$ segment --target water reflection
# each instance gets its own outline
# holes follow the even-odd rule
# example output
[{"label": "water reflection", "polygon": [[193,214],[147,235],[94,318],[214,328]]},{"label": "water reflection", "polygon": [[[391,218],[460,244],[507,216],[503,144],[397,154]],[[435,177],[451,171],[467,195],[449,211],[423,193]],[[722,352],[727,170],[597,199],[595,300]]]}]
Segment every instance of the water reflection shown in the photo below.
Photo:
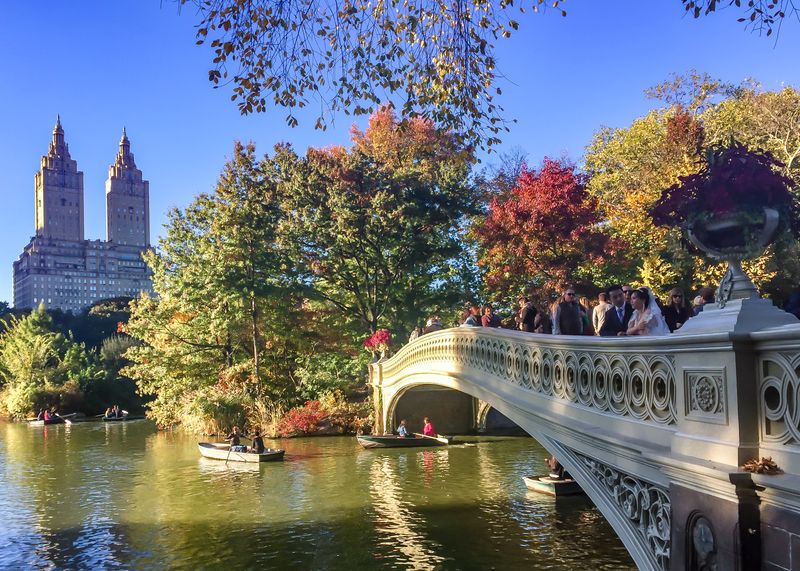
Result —
[{"label": "water reflection", "polygon": [[[381,560],[387,564],[398,564],[401,568],[419,570],[436,568],[444,559],[437,554],[437,545],[425,537],[425,529],[428,523],[422,514],[415,512],[412,505],[403,499],[403,486],[397,471],[398,464],[397,459],[390,456],[381,456],[373,460],[370,469],[370,486],[377,544],[381,547]],[[425,450],[418,454],[425,472],[427,464],[429,473],[433,471],[435,462],[433,451]],[[408,457],[404,454],[400,457],[404,460]]]},{"label": "water reflection", "polygon": [[468,568],[633,569],[631,561],[599,513],[587,502],[556,503],[551,497],[526,495],[520,476],[541,467],[544,450],[529,439],[431,449],[362,451],[352,438],[297,439],[267,444],[287,448],[286,462],[257,464],[226,463],[199,457],[194,436],[157,431],[147,422],[37,427],[0,423],[0,568],[84,569],[245,568],[317,569],[464,569]]}]

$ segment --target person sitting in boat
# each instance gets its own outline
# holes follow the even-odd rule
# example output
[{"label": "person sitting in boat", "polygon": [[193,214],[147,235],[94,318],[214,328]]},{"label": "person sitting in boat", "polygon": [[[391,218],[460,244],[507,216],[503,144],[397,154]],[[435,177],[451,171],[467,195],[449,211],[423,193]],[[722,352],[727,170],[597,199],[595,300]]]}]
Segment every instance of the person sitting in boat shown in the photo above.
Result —
[{"label": "person sitting in boat", "polygon": [[240,434],[238,426],[234,426],[231,433],[224,439],[230,442],[230,450],[236,452],[246,452],[246,447],[240,444],[240,440],[241,434]]},{"label": "person sitting in boat", "polygon": [[423,433],[425,436],[436,437],[436,431],[429,417],[424,417],[424,422]]},{"label": "person sitting in boat", "polygon": [[564,469],[563,467],[554,456],[549,456],[551,457],[547,460],[547,464],[549,468],[549,477],[552,479],[559,480],[564,479]]},{"label": "person sitting in boat", "polygon": [[39,412],[36,419],[40,421],[45,419],[45,414],[46,416],[47,412],[45,408],[41,408]]},{"label": "person sitting in boat", "polygon": [[54,420],[60,418],[56,406],[52,406],[49,411],[45,411],[44,420]]},{"label": "person sitting in boat", "polygon": [[399,426],[397,431],[400,438],[405,438],[409,437],[409,433],[406,424],[406,420],[402,419]]},{"label": "person sitting in boat", "polygon": [[265,452],[266,448],[264,444],[263,439],[258,428],[255,428],[253,434],[251,444],[250,453],[261,454]]}]

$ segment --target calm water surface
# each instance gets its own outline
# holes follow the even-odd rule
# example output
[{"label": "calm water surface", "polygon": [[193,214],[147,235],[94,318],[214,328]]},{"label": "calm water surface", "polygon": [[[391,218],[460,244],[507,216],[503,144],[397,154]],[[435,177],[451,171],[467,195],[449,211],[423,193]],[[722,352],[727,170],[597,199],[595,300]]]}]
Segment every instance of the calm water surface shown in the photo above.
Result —
[{"label": "calm water surface", "polygon": [[598,511],[584,498],[555,499],[526,492],[521,475],[544,471],[544,450],[531,438],[462,444],[439,449],[362,450],[352,437],[294,439],[271,443],[287,449],[285,462],[256,465],[228,464],[199,457],[194,436],[156,430],[150,422],[88,423],[71,426],[30,427],[22,424],[0,423],[0,569],[550,569],[554,570],[635,569],[630,557]]}]

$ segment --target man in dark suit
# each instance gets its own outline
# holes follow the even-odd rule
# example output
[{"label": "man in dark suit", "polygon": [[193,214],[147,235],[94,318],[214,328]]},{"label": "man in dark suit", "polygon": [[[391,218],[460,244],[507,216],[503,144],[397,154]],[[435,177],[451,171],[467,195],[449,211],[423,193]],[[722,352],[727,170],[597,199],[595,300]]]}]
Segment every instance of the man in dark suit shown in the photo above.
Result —
[{"label": "man in dark suit", "polygon": [[607,311],[605,315],[605,319],[599,333],[600,336],[617,336],[626,332],[628,327],[628,323],[631,317],[633,310],[630,304],[627,303],[621,285],[610,286],[607,291],[609,299],[612,305]]}]

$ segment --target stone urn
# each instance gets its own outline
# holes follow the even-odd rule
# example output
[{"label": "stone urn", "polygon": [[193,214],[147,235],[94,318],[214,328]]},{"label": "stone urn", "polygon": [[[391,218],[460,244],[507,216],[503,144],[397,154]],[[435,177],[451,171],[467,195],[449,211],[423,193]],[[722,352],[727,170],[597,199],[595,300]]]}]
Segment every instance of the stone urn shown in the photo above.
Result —
[{"label": "stone urn", "polygon": [[758,290],[742,268],[741,264],[742,260],[759,256],[774,239],[780,222],[780,213],[771,207],[762,207],[762,213],[742,211],[707,219],[700,218],[688,226],[687,231],[689,240],[703,252],[714,259],[728,261],[728,268],[717,292],[717,301],[721,308],[729,300],[759,297]]}]

